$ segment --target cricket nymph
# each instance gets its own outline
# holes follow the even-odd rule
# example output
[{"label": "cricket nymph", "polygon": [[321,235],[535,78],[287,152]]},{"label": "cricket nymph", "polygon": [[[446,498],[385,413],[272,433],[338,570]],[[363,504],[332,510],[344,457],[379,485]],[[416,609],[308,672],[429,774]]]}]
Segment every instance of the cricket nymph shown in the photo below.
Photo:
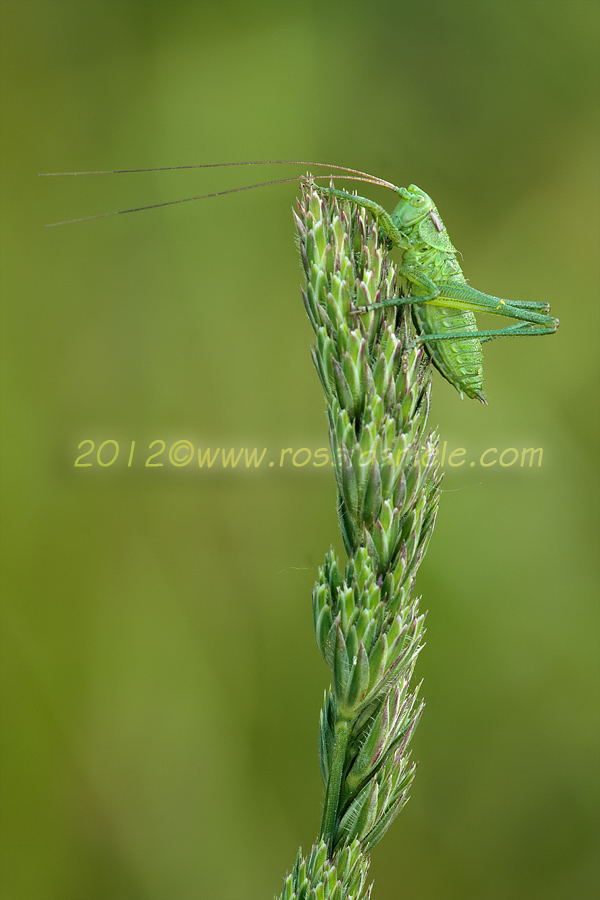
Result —
[{"label": "cricket nymph", "polygon": [[[391,219],[408,241],[409,249],[404,250],[399,271],[407,293],[416,299],[432,295],[431,286],[450,283],[467,284],[457,258],[457,252],[450,240],[433,200],[412,184],[408,189],[400,189],[402,199],[392,214]],[[480,339],[476,336],[452,341],[452,335],[477,332],[476,318],[472,311],[449,306],[438,306],[432,301],[413,302],[411,309],[414,324],[435,367],[463,395],[486,402],[483,392],[483,353]],[[448,335],[448,340],[427,342],[427,336],[441,334]]]},{"label": "cricket nymph", "polygon": [[[417,186],[412,185],[408,188],[392,187],[401,199],[391,214],[374,201],[333,188],[316,186],[320,193],[349,201],[368,210],[377,222],[391,249],[396,247],[402,253],[398,271],[406,292],[405,296],[358,308],[355,313],[362,314],[382,307],[411,305],[417,343],[423,343],[433,363],[440,373],[463,395],[486,402],[483,392],[483,360],[482,343],[500,336],[521,336],[551,333],[558,329],[559,321],[549,316],[549,303],[534,301],[510,301],[486,294],[470,286],[464,277],[457,255],[433,200]],[[515,324],[495,330],[479,330],[475,318],[477,312],[509,317],[519,321]]]}]

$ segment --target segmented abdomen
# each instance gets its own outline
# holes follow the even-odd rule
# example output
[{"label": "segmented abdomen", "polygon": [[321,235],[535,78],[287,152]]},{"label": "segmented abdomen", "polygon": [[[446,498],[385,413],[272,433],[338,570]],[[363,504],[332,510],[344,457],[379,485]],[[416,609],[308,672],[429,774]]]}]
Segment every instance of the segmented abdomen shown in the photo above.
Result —
[{"label": "segmented abdomen", "polygon": [[[483,355],[480,339],[474,338],[425,342],[426,349],[439,372],[462,394],[485,402],[483,391]],[[433,306],[425,302],[411,306],[416,329],[421,336],[458,333],[477,331],[476,319],[472,312],[453,308]]]}]

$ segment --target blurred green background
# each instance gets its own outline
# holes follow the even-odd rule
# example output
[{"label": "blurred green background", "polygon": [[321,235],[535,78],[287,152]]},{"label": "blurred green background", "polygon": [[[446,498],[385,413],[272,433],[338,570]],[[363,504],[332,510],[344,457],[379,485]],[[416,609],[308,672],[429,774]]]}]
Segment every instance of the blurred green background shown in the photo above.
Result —
[{"label": "blurred green background", "polygon": [[[205,447],[326,447],[324,399],[309,357],[310,328],[303,311],[291,212],[294,184],[45,231],[44,223],[189,196],[297,173],[283,166],[43,180],[35,173],[275,158],[317,159],[362,168],[399,184],[417,183],[434,196],[473,285],[506,298],[549,300],[562,325],[554,337],[486,344],[486,407],[464,401],[436,374],[432,418],[450,447],[465,447],[473,460],[486,448],[543,447],[542,467],[447,468],[438,527],[418,580],[428,614],[428,643],[417,668],[428,705],[413,746],[420,765],[409,804],[373,854],[376,900],[586,900],[596,895],[598,619],[596,589],[598,237],[598,4],[593,0],[270,3],[134,0],[3,0],[3,254],[4,565],[3,646],[3,898],[17,900],[260,900],[279,891],[299,845],[309,847],[319,826],[321,797],[316,726],[327,674],[311,633],[310,588],[330,542],[340,549],[331,469],[261,468],[257,473],[141,466],[151,440],[186,440]],[[121,454],[111,467],[74,468],[78,443],[118,440]],[[126,467],[132,439],[141,455]]]}]

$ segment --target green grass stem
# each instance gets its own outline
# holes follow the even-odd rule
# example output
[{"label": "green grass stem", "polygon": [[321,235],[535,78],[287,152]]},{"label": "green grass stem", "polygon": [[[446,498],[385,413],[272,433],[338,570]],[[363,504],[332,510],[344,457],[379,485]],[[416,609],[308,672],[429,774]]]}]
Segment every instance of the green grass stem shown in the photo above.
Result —
[{"label": "green grass stem", "polygon": [[432,534],[439,497],[440,476],[435,461],[436,437],[426,432],[430,385],[430,361],[422,348],[416,348],[406,307],[380,307],[359,316],[355,311],[398,296],[397,278],[384,242],[365,211],[341,198],[326,196],[309,181],[304,187],[296,219],[301,257],[306,279],[305,307],[316,336],[313,359],[326,396],[330,439],[338,494],[339,521],[347,558],[343,564],[331,549],[320,569],[313,593],[313,615],[317,643],[333,679],[320,718],[319,752],[325,795],[321,835],[305,859],[300,850],[280,900],[368,900],[372,889],[367,883],[368,855],[407,800],[415,769],[407,747],[424,707],[411,680],[422,642],[425,622],[413,593],[415,575]]}]

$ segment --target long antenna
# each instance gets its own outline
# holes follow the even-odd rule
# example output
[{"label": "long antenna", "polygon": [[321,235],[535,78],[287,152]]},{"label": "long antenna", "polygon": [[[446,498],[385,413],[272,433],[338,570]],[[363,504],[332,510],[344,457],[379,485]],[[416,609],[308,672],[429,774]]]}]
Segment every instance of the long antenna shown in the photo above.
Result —
[{"label": "long antenna", "polygon": [[[49,223],[44,227],[54,227],[106,217],[141,211],[197,200],[211,198],[271,185],[295,182],[306,178],[308,176],[296,176],[291,178],[282,179],[244,186],[208,194],[168,201],[139,207],[120,210],[53,223]],[[376,185],[380,184],[379,180],[373,180],[369,177],[349,176],[336,176],[330,174],[313,176],[317,178],[331,178],[336,177],[346,180],[367,182]],[[89,174],[87,173],[55,173],[59,174]]]},{"label": "long antenna", "polygon": [[206,168],[263,165],[297,165],[318,166],[354,174],[370,180],[371,183],[394,189],[396,186],[385,180],[356,169],[332,164],[307,161],[289,160],[264,160],[262,161],[251,161],[224,163],[165,166],[161,167],[128,169],[69,172],[39,173],[39,177],[50,177],[84,175],[100,175],[182,170]]}]

